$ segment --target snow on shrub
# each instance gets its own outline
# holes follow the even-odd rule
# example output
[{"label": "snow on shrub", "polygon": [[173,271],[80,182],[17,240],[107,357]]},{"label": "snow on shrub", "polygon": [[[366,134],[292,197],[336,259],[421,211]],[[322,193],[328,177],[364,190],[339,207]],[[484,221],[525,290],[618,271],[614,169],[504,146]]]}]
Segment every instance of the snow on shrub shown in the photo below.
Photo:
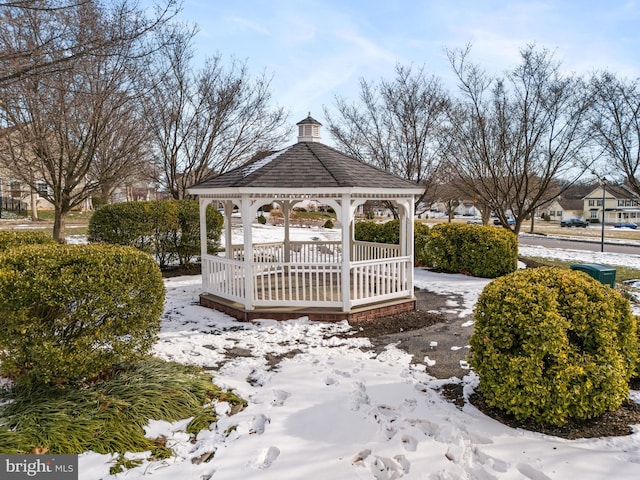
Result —
[{"label": "snow on shrub", "polygon": [[450,223],[436,225],[430,229],[430,237],[425,250],[425,264],[444,272],[459,273],[467,273],[477,277],[494,278],[514,271],[517,267],[517,238],[513,233],[505,229],[485,226]]},{"label": "snow on shrub", "polygon": [[520,419],[530,418],[545,424],[561,425],[569,419],[584,419],[598,416],[605,412],[617,409],[628,396],[628,382],[634,370],[638,353],[635,318],[631,313],[629,301],[616,291],[581,272],[551,267],[518,271],[495,280],[485,287],[476,304],[474,332],[471,339],[471,365],[480,378],[479,389],[488,405],[504,411]]},{"label": "snow on shrub", "polygon": [[159,330],[164,298],[164,287],[160,271],[155,261],[148,255],[129,247],[101,245],[34,245],[7,250],[0,257],[0,372],[20,382],[34,382],[50,384],[64,384],[95,376],[117,363],[136,360],[149,352]]}]

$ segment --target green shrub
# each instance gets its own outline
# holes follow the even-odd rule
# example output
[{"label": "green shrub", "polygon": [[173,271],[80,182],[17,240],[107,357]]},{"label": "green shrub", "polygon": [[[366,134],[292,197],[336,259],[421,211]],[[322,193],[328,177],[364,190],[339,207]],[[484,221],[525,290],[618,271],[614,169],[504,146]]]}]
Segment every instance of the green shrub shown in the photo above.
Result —
[{"label": "green shrub", "polygon": [[26,384],[31,382],[64,384],[95,376],[117,363],[131,361],[146,354],[154,343],[159,328],[164,298],[164,285],[157,265],[150,256],[128,247],[100,245],[35,245],[6,250],[0,258],[0,372]]},{"label": "green shrub", "polygon": [[518,271],[495,280],[485,287],[476,306],[474,332],[471,339],[471,364],[480,378],[479,389],[488,405],[503,410],[519,419],[530,418],[545,424],[561,425],[569,419],[587,419],[618,408],[628,396],[628,382],[636,365],[638,350],[635,319],[631,313],[629,301],[614,290],[581,272],[553,267]]},{"label": "green shrub", "polygon": [[445,272],[460,273],[467,273],[477,277],[494,278],[514,271],[517,267],[517,240],[515,235],[508,230],[487,226],[483,226],[449,223],[435,225],[430,231],[430,237],[424,253],[424,260],[427,265]]},{"label": "green shrub", "polygon": [[0,252],[10,248],[26,245],[34,245],[57,244],[51,235],[40,231],[22,231],[0,230]]},{"label": "green shrub", "polygon": [[430,237],[430,229],[427,224],[420,222],[414,222],[414,262],[416,266],[423,266],[427,265],[426,247]]},{"label": "green shrub", "polygon": [[106,205],[95,211],[89,222],[88,237],[89,242],[99,242],[129,246],[151,253],[150,242],[150,229],[148,219],[148,214],[146,206],[149,202],[126,202]]},{"label": "green shrub", "polygon": [[323,227],[324,228],[330,229],[334,228],[334,225],[331,219],[327,219],[324,224]]},{"label": "green shrub", "polygon": [[356,240],[361,241],[378,243],[397,244],[399,243],[399,220],[395,219],[384,223],[370,222],[372,221],[357,222],[354,227],[354,235]]},{"label": "green shrub", "polygon": [[262,214],[260,214],[257,219],[259,224],[263,225],[266,224],[267,221],[264,215]]},{"label": "green shrub", "polygon": [[[393,220],[385,223],[380,223],[367,221],[356,222],[354,229],[355,240],[378,243],[399,244],[399,235],[400,225],[399,220]],[[428,225],[422,222],[414,221],[414,261],[416,265],[425,265],[426,258],[425,255],[425,247],[429,240],[430,230]]]},{"label": "green shrub", "polygon": [[[161,201],[129,202],[106,205],[95,212],[89,224],[89,241],[131,246],[154,255],[162,269],[177,260],[181,265],[187,264],[200,254],[200,230],[199,203],[194,200],[165,200]],[[210,204],[206,211],[207,223],[208,253],[214,253],[218,250],[223,222],[222,215]]]}]

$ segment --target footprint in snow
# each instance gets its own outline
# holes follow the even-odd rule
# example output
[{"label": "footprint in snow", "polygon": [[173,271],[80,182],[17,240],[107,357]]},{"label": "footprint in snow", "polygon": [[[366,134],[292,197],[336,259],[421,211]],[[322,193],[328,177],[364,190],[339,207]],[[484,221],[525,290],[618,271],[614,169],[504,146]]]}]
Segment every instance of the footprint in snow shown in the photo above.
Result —
[{"label": "footprint in snow", "polygon": [[412,452],[416,451],[417,447],[417,439],[412,436],[408,435],[404,435],[401,437],[401,441],[402,445],[406,451]]},{"label": "footprint in snow", "polygon": [[259,435],[264,433],[266,425],[271,421],[264,414],[259,414],[252,419],[250,423],[249,430],[249,434],[257,434]]},{"label": "footprint in snow", "polygon": [[275,406],[282,406],[286,400],[290,395],[290,393],[286,391],[282,390],[273,390],[273,396],[272,405]]},{"label": "footprint in snow", "polygon": [[269,468],[279,455],[280,451],[277,447],[271,446],[272,447],[265,448],[261,451],[255,461],[254,460],[251,464],[252,467],[258,469],[265,469]]},{"label": "footprint in snow", "polygon": [[355,411],[359,410],[362,405],[368,405],[370,401],[366,391],[365,385],[361,382],[357,382],[354,386],[355,387],[353,392],[351,392],[350,397],[349,405],[351,410]]},{"label": "footprint in snow", "polygon": [[[399,463],[396,459],[384,457],[375,456],[375,460],[369,466],[371,472],[376,480],[394,480],[404,476],[405,470],[404,466]],[[409,463],[404,456],[400,456],[403,460],[408,469]]]}]

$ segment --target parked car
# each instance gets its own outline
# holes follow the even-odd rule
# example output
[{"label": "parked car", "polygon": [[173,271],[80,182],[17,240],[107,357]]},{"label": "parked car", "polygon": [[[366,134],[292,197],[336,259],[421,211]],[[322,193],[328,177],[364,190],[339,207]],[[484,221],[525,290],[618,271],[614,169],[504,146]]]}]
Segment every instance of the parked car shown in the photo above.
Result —
[{"label": "parked car", "polygon": [[634,230],[638,228],[637,224],[632,222],[625,222],[615,225],[615,228],[627,228],[634,229]]},{"label": "parked car", "polygon": [[563,220],[561,222],[561,227],[579,227],[586,228],[589,224],[588,222],[582,219],[578,218],[569,218],[571,219]]},{"label": "parked car", "polygon": [[[502,225],[502,223],[500,219],[496,218],[493,222],[494,225]],[[508,225],[515,225],[515,219],[511,218],[508,218]]]}]

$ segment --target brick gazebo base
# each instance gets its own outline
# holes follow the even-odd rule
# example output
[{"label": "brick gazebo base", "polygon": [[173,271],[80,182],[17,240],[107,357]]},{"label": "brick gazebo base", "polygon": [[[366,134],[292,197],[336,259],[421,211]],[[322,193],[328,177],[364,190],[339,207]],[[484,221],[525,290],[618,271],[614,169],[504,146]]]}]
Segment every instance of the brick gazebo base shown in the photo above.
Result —
[{"label": "brick gazebo base", "polygon": [[333,309],[313,308],[267,308],[248,311],[243,308],[241,304],[225,300],[210,294],[200,294],[200,305],[220,311],[241,321],[252,321],[261,319],[278,320],[289,320],[307,316],[310,321],[335,322],[346,320],[353,323],[361,322],[415,310],[416,299],[402,299],[369,305],[365,307],[352,309],[348,312],[337,311]]}]

